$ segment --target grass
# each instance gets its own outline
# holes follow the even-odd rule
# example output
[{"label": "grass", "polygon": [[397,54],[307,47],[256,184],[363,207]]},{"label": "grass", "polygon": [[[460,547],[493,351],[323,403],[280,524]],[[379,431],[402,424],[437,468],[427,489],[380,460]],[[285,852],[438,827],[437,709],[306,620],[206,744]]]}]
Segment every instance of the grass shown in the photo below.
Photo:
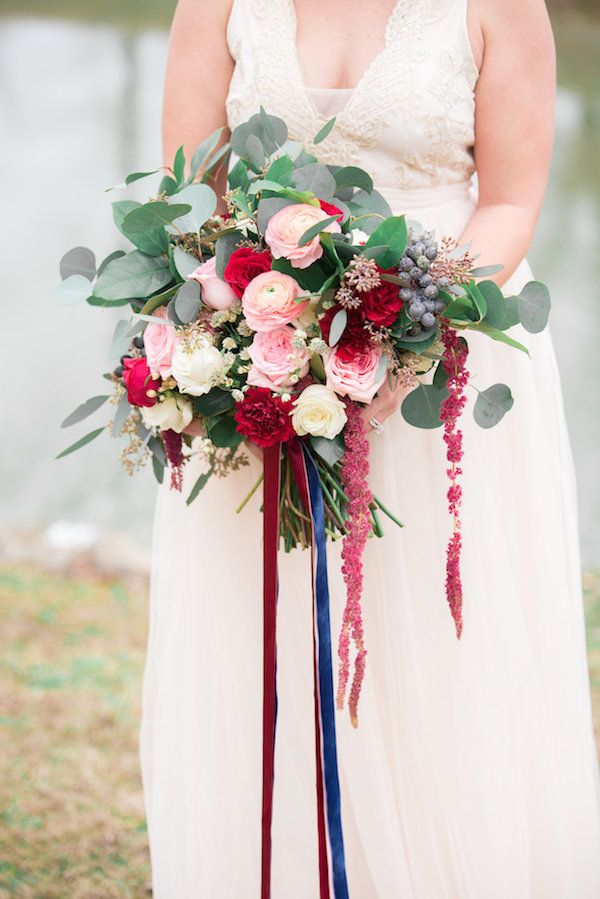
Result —
[{"label": "grass", "polygon": [[[139,725],[141,684],[147,629],[147,602],[145,589],[129,589],[121,583],[69,578],[20,568],[0,568],[0,617],[3,654],[0,668],[0,896],[30,899],[140,899],[149,895],[150,872],[137,745]],[[589,573],[584,578],[590,671],[596,731],[600,749],[600,575]]]}]

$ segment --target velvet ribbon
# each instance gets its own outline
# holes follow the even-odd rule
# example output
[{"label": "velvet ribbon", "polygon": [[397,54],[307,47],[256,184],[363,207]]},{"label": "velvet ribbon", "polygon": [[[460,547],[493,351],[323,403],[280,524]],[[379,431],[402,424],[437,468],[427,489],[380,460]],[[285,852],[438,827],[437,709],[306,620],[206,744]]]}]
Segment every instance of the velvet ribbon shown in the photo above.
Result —
[{"label": "velvet ribbon", "polygon": [[[318,470],[306,444],[294,437],[285,446],[301,501],[311,520],[311,531],[314,709],[319,879],[320,899],[348,899],[341,814],[341,801],[337,760],[328,582],[327,573],[325,520],[322,493]],[[271,899],[271,830],[273,806],[275,742],[277,709],[276,671],[276,620],[278,587],[277,556],[279,540],[279,503],[282,445],[278,444],[264,449],[263,524],[263,620],[264,629],[263,696],[262,833],[261,882],[261,899]]]}]

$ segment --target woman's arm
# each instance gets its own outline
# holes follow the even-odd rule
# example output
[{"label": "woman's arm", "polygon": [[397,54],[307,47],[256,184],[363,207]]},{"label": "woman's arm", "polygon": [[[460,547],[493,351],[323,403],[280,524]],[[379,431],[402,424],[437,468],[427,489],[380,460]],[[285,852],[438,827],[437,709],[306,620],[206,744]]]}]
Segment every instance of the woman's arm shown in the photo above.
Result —
[{"label": "woman's arm", "polygon": [[[551,27],[543,0],[471,0],[471,25],[480,29],[483,57],[476,93],[475,154],[479,186],[478,205],[459,243],[472,242],[472,252],[480,254],[476,265],[503,263],[504,269],[493,278],[501,285],[510,277],[530,246],[546,186],[553,139],[555,82],[555,51]],[[474,53],[479,49],[474,40]]]},{"label": "woman's arm", "polygon": [[[218,128],[226,125],[225,102],[233,69],[233,62],[226,43],[226,31],[232,0],[179,0],[171,29],[163,102],[163,157],[165,165],[171,165],[177,148],[183,143],[188,161],[198,144]],[[221,197],[226,188],[226,173],[223,167],[213,185],[219,198],[219,211],[225,210]],[[229,133],[225,127],[220,145],[229,140]]]}]

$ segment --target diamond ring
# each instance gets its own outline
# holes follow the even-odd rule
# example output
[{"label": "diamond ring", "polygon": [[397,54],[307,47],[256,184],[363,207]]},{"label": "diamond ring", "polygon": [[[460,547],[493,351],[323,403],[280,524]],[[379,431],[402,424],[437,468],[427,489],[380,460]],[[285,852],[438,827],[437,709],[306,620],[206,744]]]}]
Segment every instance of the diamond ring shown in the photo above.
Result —
[{"label": "diamond ring", "polygon": [[375,432],[379,434],[384,430],[383,424],[379,422],[376,418],[372,417],[369,421],[369,423]]}]

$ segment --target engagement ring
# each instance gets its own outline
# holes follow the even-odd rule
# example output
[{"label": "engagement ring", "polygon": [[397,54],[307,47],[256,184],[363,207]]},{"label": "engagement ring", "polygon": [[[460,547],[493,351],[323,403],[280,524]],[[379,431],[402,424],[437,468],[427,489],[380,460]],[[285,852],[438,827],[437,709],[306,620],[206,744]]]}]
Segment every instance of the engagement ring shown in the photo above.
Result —
[{"label": "engagement ring", "polygon": [[373,429],[377,434],[382,433],[383,429],[383,424],[379,422],[376,418],[370,418],[369,423]]}]

